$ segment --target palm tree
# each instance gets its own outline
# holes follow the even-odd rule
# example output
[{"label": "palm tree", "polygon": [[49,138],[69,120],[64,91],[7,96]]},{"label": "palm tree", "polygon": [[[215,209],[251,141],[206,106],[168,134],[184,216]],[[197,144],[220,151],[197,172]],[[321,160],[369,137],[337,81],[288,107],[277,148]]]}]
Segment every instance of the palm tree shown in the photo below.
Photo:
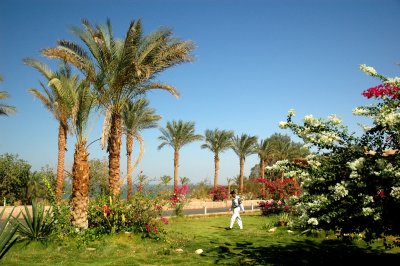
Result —
[{"label": "palm tree", "polygon": [[182,41],[173,37],[171,29],[159,29],[147,35],[143,35],[142,24],[140,20],[132,21],[124,39],[120,40],[114,38],[110,20],[108,20],[106,25],[100,25],[92,26],[88,20],[82,20],[83,28],[73,27],[72,32],[87,46],[89,53],[77,44],[69,41],[61,40],[58,47],[43,49],[43,53],[46,57],[63,59],[74,65],[83,72],[88,80],[92,83],[100,105],[104,108],[106,114],[105,123],[109,125],[109,134],[104,134],[107,138],[109,158],[109,180],[110,192],[113,197],[118,197],[120,190],[120,155],[122,131],[122,121],[121,114],[126,105],[132,98],[149,90],[156,89],[166,90],[177,97],[179,92],[173,87],[167,84],[157,82],[153,82],[157,75],[164,70],[181,63],[191,61],[192,58],[190,54],[195,47],[191,41]]},{"label": "palm tree", "polygon": [[179,178],[181,182],[181,186],[186,185],[188,185],[190,181],[191,180],[187,177],[181,177]]},{"label": "palm tree", "polygon": [[158,139],[163,142],[157,147],[160,149],[166,145],[171,146],[174,150],[174,192],[178,187],[178,178],[179,156],[179,150],[185,145],[195,141],[201,140],[203,139],[202,135],[195,134],[195,126],[194,122],[184,122],[181,120],[177,121],[172,121],[172,123],[167,122],[166,128],[160,128],[162,135]]},{"label": "palm tree", "polygon": [[[260,159],[259,170],[260,176],[263,180],[265,177],[265,164],[268,158],[273,151],[272,148],[271,142],[267,139],[262,140],[261,139],[259,143],[257,143],[255,148],[258,155]],[[265,193],[265,183],[262,183],[263,187],[262,188],[262,195],[266,194]]]},{"label": "palm tree", "polygon": [[[0,115],[7,115],[12,114],[16,112],[16,108],[13,106],[8,105],[0,103]],[[0,91],[0,100],[6,99],[10,96],[9,95],[6,91]],[[3,77],[1,75],[0,77],[0,81],[3,81]]]},{"label": "palm tree", "polygon": [[47,109],[53,114],[55,119],[59,122],[58,131],[58,148],[57,171],[55,194],[57,202],[60,202],[62,196],[64,180],[64,168],[65,154],[67,142],[67,133],[69,129],[68,121],[71,117],[73,107],[76,100],[77,90],[79,84],[78,75],[72,75],[70,66],[64,63],[60,64],[58,72],[54,72],[45,64],[34,59],[27,58],[23,60],[24,63],[36,69],[46,78],[49,85],[49,88],[42,83],[40,84],[44,92],[34,88],[28,90],[31,94],[42,102],[46,109]]},{"label": "palm tree", "polygon": [[[141,135],[141,131],[145,129],[151,128],[155,128],[157,125],[157,121],[161,120],[161,116],[155,114],[155,109],[149,108],[149,101],[144,98],[140,98],[132,102],[129,102],[122,114],[123,126],[124,124],[123,130],[126,135],[127,166],[127,199],[129,200],[132,195],[132,174],[135,168],[138,164],[143,156],[144,150],[143,139]],[[138,140],[140,146],[140,150],[136,162],[132,167],[132,151],[134,139]]]},{"label": "palm tree", "polygon": [[232,148],[233,150],[238,156],[240,160],[240,166],[239,187],[240,193],[244,193],[243,192],[244,183],[243,185],[244,170],[244,165],[245,159],[247,156],[255,153],[255,146],[257,142],[257,137],[255,136],[250,136],[246,134],[242,134],[239,138],[239,136],[233,137],[233,144]]},{"label": "palm tree", "polygon": [[260,175],[260,177],[264,179],[265,177],[265,164],[270,155],[273,153],[273,147],[270,142],[269,139],[263,139],[258,143],[256,145],[256,152],[258,155],[260,159],[259,169]]},{"label": "palm tree", "polygon": [[234,135],[234,131],[218,130],[220,129],[211,130],[207,129],[205,132],[205,143],[201,145],[201,149],[208,149],[214,153],[214,191],[216,191],[218,187],[218,180],[219,160],[219,154],[232,147],[232,139]]},{"label": "palm tree", "polygon": [[78,98],[74,106],[72,114],[72,129],[76,138],[73,167],[72,172],[73,177],[71,202],[72,208],[71,217],[71,221],[74,226],[78,228],[88,228],[88,211],[89,189],[89,178],[90,174],[89,159],[89,155],[86,143],[87,143],[88,135],[87,131],[90,114],[92,109],[96,105],[95,98],[90,91],[90,87],[82,81],[79,92]]}]

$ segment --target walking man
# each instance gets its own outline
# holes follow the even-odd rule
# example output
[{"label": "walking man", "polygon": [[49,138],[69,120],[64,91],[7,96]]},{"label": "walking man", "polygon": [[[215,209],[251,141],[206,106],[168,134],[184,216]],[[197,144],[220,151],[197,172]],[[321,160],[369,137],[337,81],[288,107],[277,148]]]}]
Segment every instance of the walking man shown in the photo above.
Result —
[{"label": "walking man", "polygon": [[231,212],[232,210],[232,216],[230,222],[230,226],[225,230],[231,230],[233,227],[235,221],[237,221],[238,224],[240,229],[243,229],[243,225],[242,220],[240,216],[240,213],[241,209],[244,213],[244,207],[242,203],[242,199],[237,195],[237,190],[235,189],[230,192],[232,199],[232,204],[230,210]]}]

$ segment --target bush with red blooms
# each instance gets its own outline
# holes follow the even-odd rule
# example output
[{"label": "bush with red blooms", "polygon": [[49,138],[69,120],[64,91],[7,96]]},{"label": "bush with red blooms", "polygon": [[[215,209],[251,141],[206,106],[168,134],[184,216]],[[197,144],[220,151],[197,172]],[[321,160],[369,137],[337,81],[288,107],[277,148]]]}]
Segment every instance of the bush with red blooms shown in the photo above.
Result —
[{"label": "bush with red blooms", "polygon": [[269,199],[271,200],[262,201],[258,202],[260,208],[262,212],[263,213],[261,214],[266,216],[270,214],[279,214],[285,212],[290,212],[291,210],[291,206],[286,204],[285,201],[286,200],[277,200]]},{"label": "bush with red blooms", "polygon": [[224,186],[218,186],[217,189],[212,191],[211,194],[213,201],[223,201],[227,200],[229,196],[229,192],[227,188]]},{"label": "bush with red blooms", "polygon": [[174,209],[175,213],[176,216],[180,216],[183,215],[183,209],[185,205],[189,202],[189,197],[188,199],[187,195],[189,192],[188,186],[185,184],[184,186],[178,187],[174,190],[174,194],[170,197],[169,203],[170,207]]},{"label": "bush with red blooms", "polygon": [[285,203],[293,196],[299,197],[301,190],[297,180],[290,178],[272,180],[268,180],[264,178],[258,178],[257,181],[264,184],[265,188],[263,198],[268,198],[269,200],[259,202],[259,206],[262,212],[262,215],[274,214],[278,214],[284,212],[288,212],[291,210],[291,206]]},{"label": "bush with red blooms", "polygon": [[260,178],[258,178],[257,181],[264,184],[265,188],[265,190],[263,193],[263,198],[269,199],[280,200],[284,200],[288,199],[292,196],[300,197],[301,189],[296,179],[290,178],[271,180]]}]

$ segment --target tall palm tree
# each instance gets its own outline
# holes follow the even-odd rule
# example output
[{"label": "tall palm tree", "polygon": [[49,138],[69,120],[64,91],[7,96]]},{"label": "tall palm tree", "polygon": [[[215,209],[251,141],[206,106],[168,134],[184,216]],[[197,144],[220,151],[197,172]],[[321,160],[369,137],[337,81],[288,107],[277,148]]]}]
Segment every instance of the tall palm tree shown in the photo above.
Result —
[{"label": "tall palm tree", "polygon": [[244,170],[244,165],[245,159],[247,156],[255,153],[255,146],[257,142],[257,137],[255,136],[250,136],[246,134],[242,134],[240,137],[236,136],[232,138],[233,143],[232,147],[233,151],[237,154],[240,160],[240,166],[239,187],[240,193],[244,193],[243,192],[244,183],[243,185]]},{"label": "tall palm tree", "polygon": [[92,94],[89,85],[82,81],[78,97],[73,109],[72,116],[72,129],[76,138],[73,167],[72,172],[73,177],[71,202],[72,208],[71,217],[71,221],[74,226],[78,228],[88,228],[88,211],[89,189],[89,178],[90,174],[89,159],[89,154],[87,148],[88,133],[87,131],[91,110],[96,104],[95,98]]},{"label": "tall palm tree", "polygon": [[[8,105],[0,103],[0,115],[6,115],[12,114],[16,112],[16,108],[13,106]],[[0,100],[6,99],[10,96],[9,95],[6,91],[0,91]],[[0,82],[3,81],[3,77],[1,75],[0,78]]]},{"label": "tall palm tree", "polygon": [[79,85],[79,80],[77,75],[72,75],[70,66],[64,63],[60,64],[58,72],[53,72],[47,65],[35,59],[28,58],[23,60],[23,62],[39,71],[46,79],[48,83],[48,88],[41,82],[40,82],[43,92],[34,88],[28,90],[31,94],[42,102],[46,109],[52,113],[59,124],[58,129],[58,148],[57,171],[55,194],[58,203],[61,200],[64,181],[64,168],[65,154],[67,142],[67,135],[69,128],[68,122],[71,117],[72,111],[77,95],[77,89]]},{"label": "tall palm tree", "polygon": [[[153,128],[157,127],[157,121],[161,120],[161,116],[155,114],[155,109],[149,108],[149,101],[144,98],[139,98],[134,101],[129,102],[126,107],[123,111],[122,115],[123,125],[123,130],[126,135],[127,166],[127,199],[130,199],[132,195],[132,184],[133,186],[132,178],[132,174],[135,168],[138,164],[143,156],[144,150],[144,146],[143,139],[141,135],[141,131],[145,129]],[[140,146],[140,150],[136,162],[132,167],[132,151],[134,139],[138,140]]]},{"label": "tall palm tree", "polygon": [[265,178],[265,164],[268,158],[273,152],[273,147],[268,139],[262,139],[256,144],[255,148],[260,160],[259,168],[260,176],[261,178]]},{"label": "tall palm tree", "polygon": [[166,128],[160,128],[162,135],[157,138],[163,142],[157,147],[160,149],[166,145],[171,146],[174,150],[174,192],[178,187],[178,178],[179,156],[179,152],[182,147],[189,143],[203,139],[202,135],[195,134],[195,126],[194,122],[184,122],[181,120],[177,121],[171,121],[173,123],[167,122]]},{"label": "tall palm tree", "polygon": [[122,122],[121,113],[127,103],[134,97],[149,90],[156,89],[166,90],[177,97],[179,92],[173,87],[167,84],[156,82],[154,80],[160,72],[178,64],[192,60],[191,53],[194,48],[193,42],[183,41],[173,37],[171,29],[160,29],[144,36],[141,20],[132,21],[127,31],[125,38],[121,40],[114,38],[110,20],[104,25],[92,26],[88,20],[82,20],[83,28],[73,27],[72,32],[87,46],[89,53],[80,46],[73,42],[62,40],[57,47],[44,49],[42,52],[46,57],[63,59],[74,65],[84,73],[88,80],[92,83],[100,105],[106,110],[106,121],[110,126],[107,136],[109,159],[109,180],[110,192],[113,197],[118,197],[120,192],[120,155],[122,131]]},{"label": "tall palm tree", "polygon": [[234,135],[234,131],[218,130],[220,129],[211,130],[207,129],[205,132],[205,143],[201,145],[201,149],[208,149],[214,153],[214,191],[216,191],[218,187],[218,180],[219,160],[219,154],[232,147],[232,139]]}]

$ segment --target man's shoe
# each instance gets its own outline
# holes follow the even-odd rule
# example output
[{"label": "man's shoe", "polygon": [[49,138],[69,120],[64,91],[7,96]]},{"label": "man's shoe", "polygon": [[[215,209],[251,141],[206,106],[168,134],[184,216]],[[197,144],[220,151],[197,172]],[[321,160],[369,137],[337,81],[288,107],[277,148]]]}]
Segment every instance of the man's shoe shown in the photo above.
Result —
[{"label": "man's shoe", "polygon": [[228,230],[232,230],[232,228],[228,227],[224,229]]}]

